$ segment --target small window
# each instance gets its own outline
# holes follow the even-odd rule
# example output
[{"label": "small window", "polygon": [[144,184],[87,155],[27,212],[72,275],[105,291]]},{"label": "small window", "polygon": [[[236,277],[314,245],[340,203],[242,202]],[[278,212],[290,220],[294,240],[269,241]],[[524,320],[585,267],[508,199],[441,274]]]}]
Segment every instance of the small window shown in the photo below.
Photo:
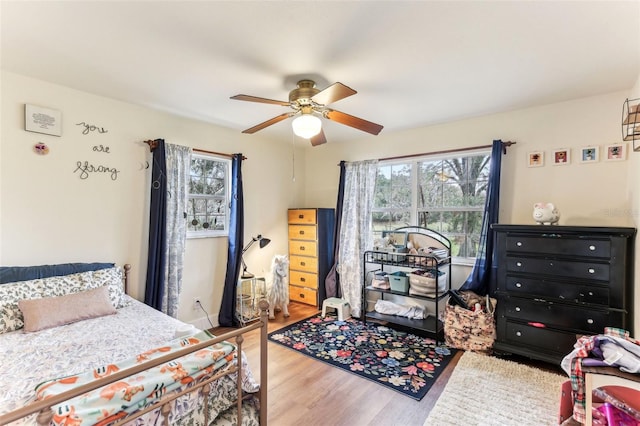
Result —
[{"label": "small window", "polygon": [[229,208],[231,165],[231,160],[219,157],[193,153],[191,160],[191,165],[188,186],[187,221],[187,238],[194,238],[228,236],[229,222]]}]

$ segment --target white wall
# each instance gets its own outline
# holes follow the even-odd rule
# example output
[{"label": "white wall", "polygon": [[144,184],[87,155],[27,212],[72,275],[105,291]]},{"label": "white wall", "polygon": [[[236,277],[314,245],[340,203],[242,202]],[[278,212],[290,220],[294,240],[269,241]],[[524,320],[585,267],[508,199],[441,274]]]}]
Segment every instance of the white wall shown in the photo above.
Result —
[{"label": "white wall", "polygon": [[[286,209],[302,203],[303,161],[298,164],[294,183],[291,167],[282,167],[282,160],[292,158],[292,144],[266,140],[257,135],[250,135],[97,96],[2,71],[2,123],[0,148],[0,265],[28,265],[80,261],[108,261],[133,264],[131,295],[143,300],[147,255],[150,169],[143,169],[144,162],[152,157],[143,140],[164,138],[166,142],[226,153],[242,152],[247,158],[243,163],[245,214],[245,241],[260,233],[272,239],[271,245],[248,252],[246,260],[254,273],[268,270],[273,254],[287,253]],[[193,297],[199,297],[215,323],[217,318],[226,266],[227,238],[192,239],[187,241],[183,291],[178,318],[208,327],[204,312],[191,310]],[[24,131],[24,104],[32,104],[62,111],[62,137]],[[119,171],[116,181],[103,174],[93,174],[83,181],[75,171],[77,161],[88,161],[92,164],[114,167]],[[108,133],[91,132],[84,136],[78,122],[86,122],[106,129]],[[34,153],[33,145],[44,141],[50,148],[50,154],[43,156]],[[109,146],[110,154],[93,152],[95,145]],[[303,159],[302,152],[295,155]]]}]

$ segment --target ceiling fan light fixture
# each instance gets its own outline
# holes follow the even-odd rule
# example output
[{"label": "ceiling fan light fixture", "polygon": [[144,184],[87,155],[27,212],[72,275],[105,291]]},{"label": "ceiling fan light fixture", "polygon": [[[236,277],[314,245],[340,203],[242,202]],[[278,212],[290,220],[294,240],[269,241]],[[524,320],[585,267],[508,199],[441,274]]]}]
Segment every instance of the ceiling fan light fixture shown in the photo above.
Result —
[{"label": "ceiling fan light fixture", "polygon": [[316,135],[320,133],[322,124],[320,118],[314,115],[308,114],[303,114],[293,119],[292,124],[293,132],[298,136],[302,138],[309,139]]}]

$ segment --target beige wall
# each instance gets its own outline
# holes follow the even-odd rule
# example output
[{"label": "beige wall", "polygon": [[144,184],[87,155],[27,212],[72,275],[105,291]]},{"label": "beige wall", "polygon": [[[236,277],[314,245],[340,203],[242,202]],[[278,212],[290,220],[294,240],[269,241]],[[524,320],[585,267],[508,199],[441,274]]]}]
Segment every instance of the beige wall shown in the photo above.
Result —
[{"label": "beige wall", "polygon": [[[243,166],[245,197],[245,241],[259,232],[273,240],[264,250],[252,249],[246,259],[254,273],[267,272],[273,255],[287,252],[286,208],[294,207],[335,207],[340,160],[352,161],[489,144],[495,138],[517,142],[503,159],[501,223],[532,223],[531,212],[534,201],[552,201],[560,208],[562,225],[637,226],[640,197],[638,193],[638,155],[630,152],[628,161],[578,164],[577,149],[589,145],[603,146],[621,142],[620,115],[622,103],[631,93],[621,92],[394,133],[383,131],[378,137],[364,136],[349,142],[333,142],[327,127],[328,144],[310,149],[305,141],[297,143],[294,157],[291,141],[268,140],[262,135],[250,135],[97,96],[3,71],[0,155],[0,264],[21,265],[75,261],[110,261],[134,264],[132,296],[142,299],[146,269],[149,171],[140,166],[151,157],[143,140],[162,137],[166,142],[223,152],[241,152],[248,157]],[[191,310],[193,297],[201,298],[214,323],[217,319],[226,264],[227,238],[188,240],[180,319],[205,327],[204,313]],[[24,131],[24,106],[25,102],[62,111],[63,133],[61,138]],[[96,174],[82,181],[74,171],[77,160],[116,167],[120,172],[116,181]],[[548,162],[552,149],[570,148],[575,157],[569,166],[553,166]],[[547,156],[547,165],[539,168],[527,168],[527,152],[541,149]],[[76,123],[83,121],[108,129],[108,133],[83,135]],[[52,152],[46,156],[35,155],[31,149],[36,142],[47,142]],[[459,286],[469,270],[460,267],[452,280]],[[93,153],[92,146],[99,144],[109,145],[111,154]],[[640,82],[631,90],[640,98]],[[640,323],[636,314],[635,328]]]},{"label": "beige wall", "polygon": [[[628,161],[581,164],[578,160],[578,149],[589,145],[600,146],[601,152],[606,144],[621,143],[621,108],[629,92],[619,92],[577,100],[470,119],[434,126],[391,133],[383,132],[376,137],[366,136],[350,142],[327,144],[306,152],[306,176],[324,176],[323,179],[307,179],[305,190],[307,205],[329,203],[334,199],[338,178],[337,174],[322,174],[327,170],[332,171],[341,160],[353,161],[491,144],[493,139],[517,141],[503,158],[500,210],[500,223],[535,224],[531,216],[533,204],[538,201],[554,202],[561,212],[560,225],[615,226],[637,227],[640,208],[638,153],[628,152]],[[571,164],[564,166],[550,165],[551,152],[559,148],[569,148],[573,155]],[[545,167],[531,168],[527,165],[529,151],[545,151]],[[452,285],[457,288],[468,275],[470,268],[457,266],[452,275]],[[640,330],[640,311],[635,317],[635,330]],[[635,291],[636,306],[640,301],[640,291]],[[635,287],[640,288],[639,277]],[[634,90],[640,90],[638,82]]]},{"label": "beige wall", "polygon": [[[298,162],[295,183],[291,167],[283,167],[283,160],[292,158],[292,144],[266,140],[258,135],[250,135],[97,96],[3,71],[1,76],[2,104],[0,154],[0,265],[26,265],[80,261],[108,261],[133,264],[132,296],[143,299],[147,254],[150,169],[143,169],[143,163],[152,157],[142,140],[164,138],[166,142],[226,153],[242,152],[248,159],[243,164],[245,199],[245,241],[260,233],[273,239],[269,247],[248,251],[246,260],[254,272],[261,273],[268,269],[273,255],[287,252],[286,209],[302,204],[303,162]],[[207,325],[204,312],[192,310],[193,297],[199,297],[215,323],[217,318],[226,266],[227,238],[206,238],[187,241],[183,291],[179,314],[180,319],[202,326]],[[58,137],[24,131],[24,104],[32,104],[58,110],[62,113],[62,136]],[[83,181],[75,171],[77,160],[116,168],[119,172],[115,181],[107,175],[93,174]],[[107,133],[82,134],[79,122],[86,122],[107,129]],[[42,141],[50,147],[49,155],[39,156],[33,152],[33,145]],[[95,145],[109,146],[110,154],[93,152]],[[301,151],[295,157],[304,158]]]},{"label": "beige wall", "polygon": [[[630,202],[630,207],[628,212],[633,221],[633,226],[637,228],[640,226],[640,152],[632,152],[633,142],[629,142],[630,146],[630,154],[626,189]],[[634,300],[635,314],[634,331],[635,337],[640,336],[640,239],[637,235],[635,249],[635,276],[636,274]],[[640,102],[640,73],[636,82],[628,95],[628,99],[634,99]],[[636,145],[640,148],[640,140],[636,140]]]}]

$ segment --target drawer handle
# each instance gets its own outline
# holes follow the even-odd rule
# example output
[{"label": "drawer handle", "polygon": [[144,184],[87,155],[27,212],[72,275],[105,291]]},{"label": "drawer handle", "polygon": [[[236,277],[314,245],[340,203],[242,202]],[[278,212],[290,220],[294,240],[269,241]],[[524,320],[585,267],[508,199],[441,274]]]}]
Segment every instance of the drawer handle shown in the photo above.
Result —
[{"label": "drawer handle", "polygon": [[522,335],[523,334],[519,331],[518,330],[515,334],[517,335],[515,336],[521,337]]},{"label": "drawer handle", "polygon": [[300,261],[300,265],[302,266],[306,266],[306,263],[302,261],[301,263]]},{"label": "drawer handle", "polygon": [[518,288],[521,288],[522,286],[523,285],[519,282],[518,282],[514,285]]},{"label": "drawer handle", "polygon": [[521,267],[522,266],[522,262],[516,262],[516,266]]},{"label": "drawer handle", "polygon": [[302,282],[306,282],[306,279],[303,277],[301,277],[300,280]]},{"label": "drawer handle", "polygon": [[304,233],[304,230],[300,230],[299,233],[300,235],[304,235],[305,231]]},{"label": "drawer handle", "polygon": [[298,217],[300,218],[298,219],[303,219],[304,217],[303,213],[302,215],[301,213]]},{"label": "drawer handle", "polygon": [[594,320],[590,318],[588,320],[587,318],[587,323],[589,324],[593,324],[594,322]]},{"label": "drawer handle", "polygon": [[595,294],[591,291],[589,291],[588,294],[589,296],[593,296]]},{"label": "drawer handle", "polygon": [[523,245],[522,242],[519,241],[515,244],[519,247],[521,247]]},{"label": "drawer handle", "polygon": [[304,298],[306,296],[302,293],[300,293],[299,296],[300,298]]},{"label": "drawer handle", "polygon": [[595,269],[594,268],[590,268],[589,267],[588,272],[591,274],[595,273]]},{"label": "drawer handle", "polygon": [[590,251],[593,251],[597,248],[593,245],[590,245],[589,248]]},{"label": "drawer handle", "polygon": [[300,250],[303,251],[305,250],[305,247],[304,246],[300,246]]},{"label": "drawer handle", "polygon": [[521,308],[519,307],[515,307],[515,311],[518,312],[522,311],[521,310]]}]

